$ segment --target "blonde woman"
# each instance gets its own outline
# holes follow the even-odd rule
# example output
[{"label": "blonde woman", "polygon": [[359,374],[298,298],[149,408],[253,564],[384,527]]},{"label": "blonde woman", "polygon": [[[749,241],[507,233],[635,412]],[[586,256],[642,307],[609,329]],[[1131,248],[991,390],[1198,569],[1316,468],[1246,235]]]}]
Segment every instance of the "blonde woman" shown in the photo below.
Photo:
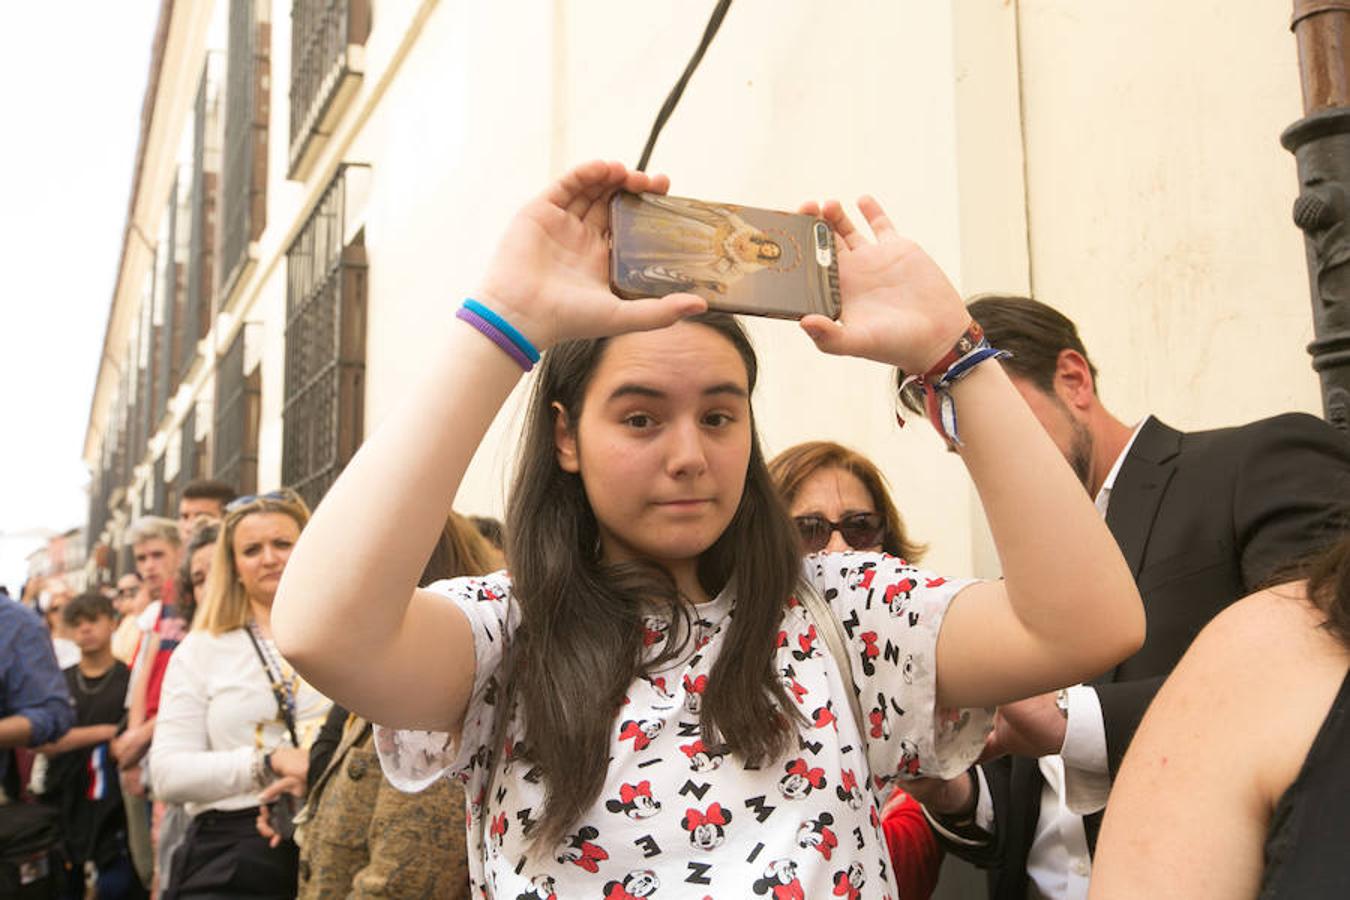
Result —
[{"label": "blonde woman", "polygon": [[275,649],[271,634],[271,604],[293,546],[310,515],[305,503],[289,489],[239,499],[228,507],[193,630],[174,653],[165,682],[151,759],[152,784],[159,800],[184,804],[193,818],[184,844],[175,855],[164,898],[243,896],[276,898],[293,897],[296,891],[296,847],[288,841],[272,849],[255,830],[260,791],[279,778],[303,782],[308,768],[308,748],[331,703],[301,679]]}]

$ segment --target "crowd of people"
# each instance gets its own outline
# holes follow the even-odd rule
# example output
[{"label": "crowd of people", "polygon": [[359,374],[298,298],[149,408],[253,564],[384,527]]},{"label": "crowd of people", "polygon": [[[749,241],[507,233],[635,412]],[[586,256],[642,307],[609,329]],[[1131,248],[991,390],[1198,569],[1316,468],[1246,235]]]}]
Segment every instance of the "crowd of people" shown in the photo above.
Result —
[{"label": "crowd of people", "polygon": [[[933,424],[970,471],[998,550],[1003,578],[983,581],[920,568],[928,547],[909,530],[876,462],[825,437],[766,456],[754,428],[755,353],[739,323],[690,295],[620,302],[603,277],[607,199],[618,189],[665,192],[666,179],[598,162],[573,170],[516,216],[474,296],[397,410],[373,433],[314,513],[289,489],[244,497],[215,482],[189,485],[174,520],[146,517],[128,531],[135,570],[78,597],[52,582],[35,605],[0,597],[0,774],[5,777],[0,894],[17,896],[296,897],[931,897],[946,853],[988,868],[991,898],[1345,896],[1341,754],[1350,748],[1350,438],[1309,415],[1288,415],[1209,432],[1179,432],[1151,416],[1130,425],[1101,404],[1097,369],[1068,317],[1030,298],[993,296],[963,304],[938,268],[865,197],[869,241],[834,202],[803,207],[829,221],[838,239],[842,316],[801,321],[821,351],[869,358],[894,369],[902,401]],[[510,390],[538,362],[505,524],[449,509],[472,454]]]}]

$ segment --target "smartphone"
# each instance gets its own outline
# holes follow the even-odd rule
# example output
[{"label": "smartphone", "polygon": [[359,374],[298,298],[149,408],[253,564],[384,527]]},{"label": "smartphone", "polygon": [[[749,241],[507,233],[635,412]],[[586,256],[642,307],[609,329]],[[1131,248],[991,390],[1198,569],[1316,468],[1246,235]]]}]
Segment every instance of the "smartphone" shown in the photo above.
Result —
[{"label": "smartphone", "polygon": [[295,831],[294,818],[298,810],[296,798],[289,794],[281,794],[267,806],[269,823],[271,827],[283,841],[293,840]]},{"label": "smartphone", "polygon": [[810,216],[654,194],[619,192],[610,203],[610,287],[618,296],[629,299],[687,292],[705,297],[711,308],[727,312],[792,319],[815,313],[837,319],[840,309],[838,270],[833,230],[824,220]]}]

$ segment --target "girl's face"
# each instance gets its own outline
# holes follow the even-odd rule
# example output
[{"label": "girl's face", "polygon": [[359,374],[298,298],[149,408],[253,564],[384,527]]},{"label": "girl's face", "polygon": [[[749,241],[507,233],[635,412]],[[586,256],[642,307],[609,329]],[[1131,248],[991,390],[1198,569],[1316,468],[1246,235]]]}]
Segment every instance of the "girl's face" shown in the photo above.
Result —
[{"label": "girl's face", "polygon": [[561,468],[580,475],[599,526],[602,553],[607,562],[646,557],[673,570],[695,561],[727,528],[741,502],[752,443],[752,431],[747,369],[733,344],[713,330],[700,324],[680,323],[662,330],[623,336],[610,341],[586,389],[579,422],[571,429],[559,413],[554,436]]},{"label": "girl's face", "polygon": [[[201,604],[204,599],[204,589],[214,552],[214,544],[209,544],[198,548],[192,552],[189,562],[189,572],[194,603]],[[238,535],[238,529],[236,529],[236,538]]]},{"label": "girl's face", "polygon": [[238,579],[250,601],[270,606],[286,564],[300,531],[297,522],[286,514],[277,512],[259,512],[246,515],[237,523],[233,535],[233,558]]}]

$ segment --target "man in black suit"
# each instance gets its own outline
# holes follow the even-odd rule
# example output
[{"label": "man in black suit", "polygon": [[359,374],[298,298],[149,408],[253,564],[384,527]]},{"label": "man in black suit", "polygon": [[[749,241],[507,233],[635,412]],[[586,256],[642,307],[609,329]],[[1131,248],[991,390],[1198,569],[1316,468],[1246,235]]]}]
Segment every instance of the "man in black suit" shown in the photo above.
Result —
[{"label": "man in black suit", "polygon": [[1331,541],[1350,521],[1350,439],[1319,419],[1303,414],[1282,415],[1233,428],[1183,434],[1150,416],[1132,428],[1105,410],[1096,394],[1096,372],[1072,322],[1046,305],[1020,297],[986,297],[971,303],[970,310],[994,346],[1014,353],[1004,364],[1020,392],[1094,498],[1133,571],[1145,605],[1149,633],[1141,651],[1094,682],[1000,708],[990,749],[1005,754],[950,782],[916,786],[937,837],[950,851],[988,870],[991,898],[1085,898],[1093,848],[1112,778],[1151,698],[1201,628],[1220,610],[1280,574],[1281,570]]}]

